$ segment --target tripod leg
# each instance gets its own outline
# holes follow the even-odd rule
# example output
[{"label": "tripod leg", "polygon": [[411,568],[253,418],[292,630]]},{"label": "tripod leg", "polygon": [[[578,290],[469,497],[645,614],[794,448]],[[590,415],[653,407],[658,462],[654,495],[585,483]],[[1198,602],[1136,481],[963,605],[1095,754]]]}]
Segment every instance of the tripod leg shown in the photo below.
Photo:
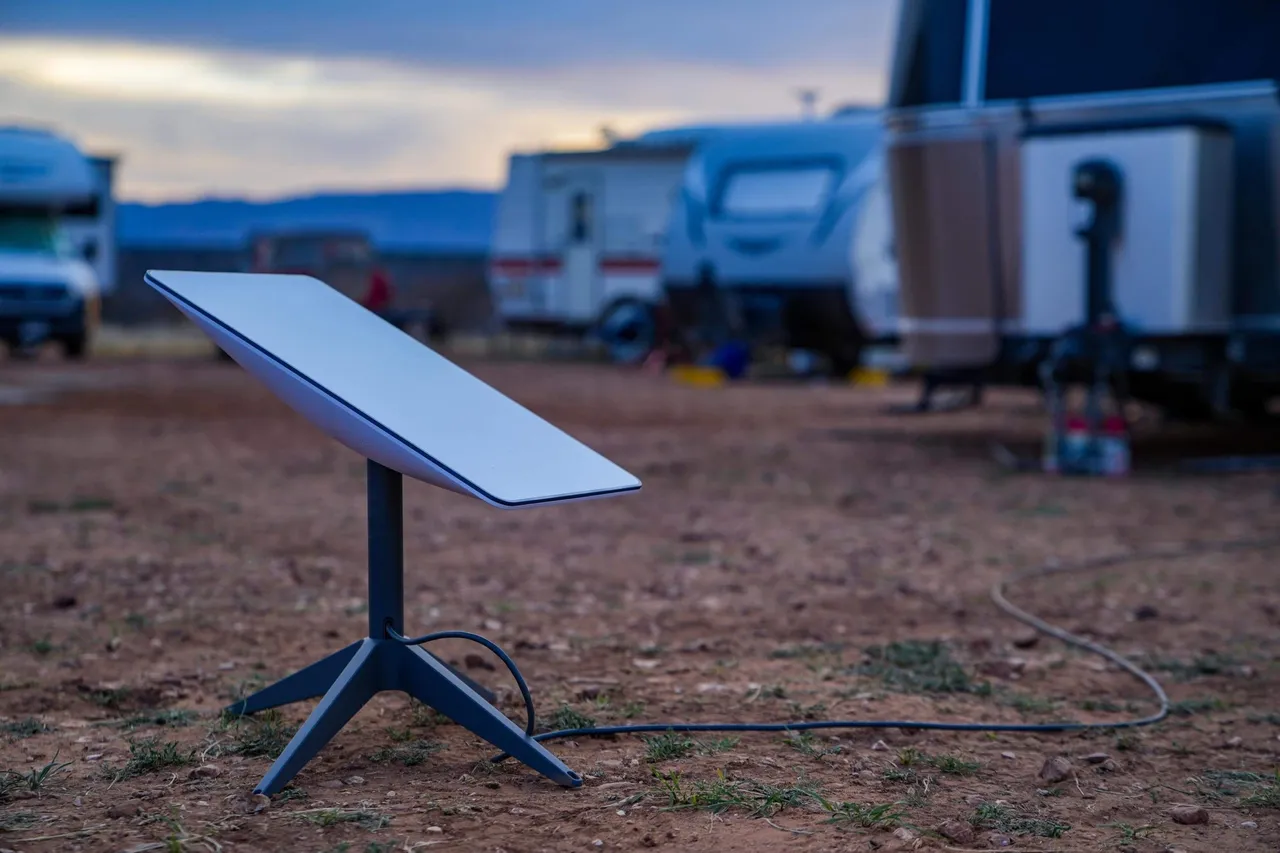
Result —
[{"label": "tripod leg", "polygon": [[367,639],[360,642],[350,660],[303,725],[273,764],[255,790],[268,796],[280,791],[310,759],[314,757],[383,685],[379,684],[380,668],[374,654],[379,651],[377,641]]},{"label": "tripod leg", "polygon": [[397,664],[400,681],[400,689],[439,711],[504,752],[565,788],[581,786],[581,777],[566,766],[547,749],[525,734],[523,730],[493,706],[485,701],[432,656],[415,646],[403,646],[396,650],[401,654]]},{"label": "tripod leg", "polygon": [[225,713],[237,715],[245,715],[275,707],[323,695],[333,685],[363,643],[359,641],[322,659],[239,701],[227,706]]},{"label": "tripod leg", "polygon": [[496,694],[487,688],[475,681],[435,655],[429,652],[426,653],[447,668],[454,675],[480,696],[488,703],[493,704],[496,699]]}]

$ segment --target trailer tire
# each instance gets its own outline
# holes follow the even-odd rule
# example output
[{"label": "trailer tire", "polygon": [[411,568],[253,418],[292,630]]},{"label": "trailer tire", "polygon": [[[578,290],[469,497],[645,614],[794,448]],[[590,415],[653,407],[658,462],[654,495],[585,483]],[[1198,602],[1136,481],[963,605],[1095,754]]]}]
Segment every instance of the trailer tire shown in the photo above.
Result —
[{"label": "trailer tire", "polygon": [[66,358],[70,360],[79,361],[85,359],[88,349],[88,334],[82,331],[77,333],[60,337],[58,341]]},{"label": "trailer tire", "polygon": [[601,313],[592,330],[594,337],[604,345],[611,362],[616,364],[637,365],[643,362],[657,344],[657,318],[655,308],[650,302],[634,297],[623,297],[609,304]]}]

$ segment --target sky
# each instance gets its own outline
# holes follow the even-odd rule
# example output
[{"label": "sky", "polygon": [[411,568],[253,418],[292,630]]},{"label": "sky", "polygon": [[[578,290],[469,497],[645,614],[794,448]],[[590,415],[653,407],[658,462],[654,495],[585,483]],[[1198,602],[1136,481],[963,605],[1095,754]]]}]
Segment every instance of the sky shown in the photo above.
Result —
[{"label": "sky", "polygon": [[882,101],[898,0],[329,0],[0,0],[0,123],[43,125],[63,133],[91,152],[120,155],[119,196],[148,201],[220,197],[270,198],[311,191],[501,185],[510,151],[599,144],[605,125],[623,135],[673,123],[800,115],[798,89],[818,89],[820,108]]}]

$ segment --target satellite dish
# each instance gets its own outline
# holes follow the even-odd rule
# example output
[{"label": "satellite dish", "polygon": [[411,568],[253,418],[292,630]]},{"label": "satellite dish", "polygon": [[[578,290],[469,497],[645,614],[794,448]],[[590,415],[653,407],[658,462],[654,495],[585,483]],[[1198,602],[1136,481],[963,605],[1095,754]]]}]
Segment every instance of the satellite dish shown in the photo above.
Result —
[{"label": "satellite dish", "polygon": [[504,508],[579,500],[638,490],[639,479],[322,282],[309,276],[165,271],[149,271],[146,280],[209,335],[217,345],[289,405],[330,436],[364,456],[402,474]]}]

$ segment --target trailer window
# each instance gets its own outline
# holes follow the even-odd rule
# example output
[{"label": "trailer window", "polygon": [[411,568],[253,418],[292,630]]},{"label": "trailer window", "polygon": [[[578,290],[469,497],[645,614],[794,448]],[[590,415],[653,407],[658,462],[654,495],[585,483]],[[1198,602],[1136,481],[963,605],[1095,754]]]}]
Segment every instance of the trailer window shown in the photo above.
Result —
[{"label": "trailer window", "polygon": [[576,243],[585,243],[591,239],[591,229],[592,207],[590,195],[584,192],[577,192],[571,198],[571,242]]},{"label": "trailer window", "polygon": [[1280,38],[1280,3],[1268,0],[1059,0],[1032,3],[1023,0],[990,0],[985,96],[988,101],[1252,81],[1280,77],[1280,52],[1274,47]]},{"label": "trailer window", "polygon": [[815,215],[821,212],[835,183],[836,170],[827,164],[802,167],[758,167],[733,169],[726,179],[717,208],[721,215],[731,217],[781,217]]},{"label": "trailer window", "polygon": [[[891,75],[889,107],[905,107],[959,103],[962,97],[967,19],[969,0],[903,0],[902,19]],[[1037,7],[1041,3],[1027,3]]]}]

